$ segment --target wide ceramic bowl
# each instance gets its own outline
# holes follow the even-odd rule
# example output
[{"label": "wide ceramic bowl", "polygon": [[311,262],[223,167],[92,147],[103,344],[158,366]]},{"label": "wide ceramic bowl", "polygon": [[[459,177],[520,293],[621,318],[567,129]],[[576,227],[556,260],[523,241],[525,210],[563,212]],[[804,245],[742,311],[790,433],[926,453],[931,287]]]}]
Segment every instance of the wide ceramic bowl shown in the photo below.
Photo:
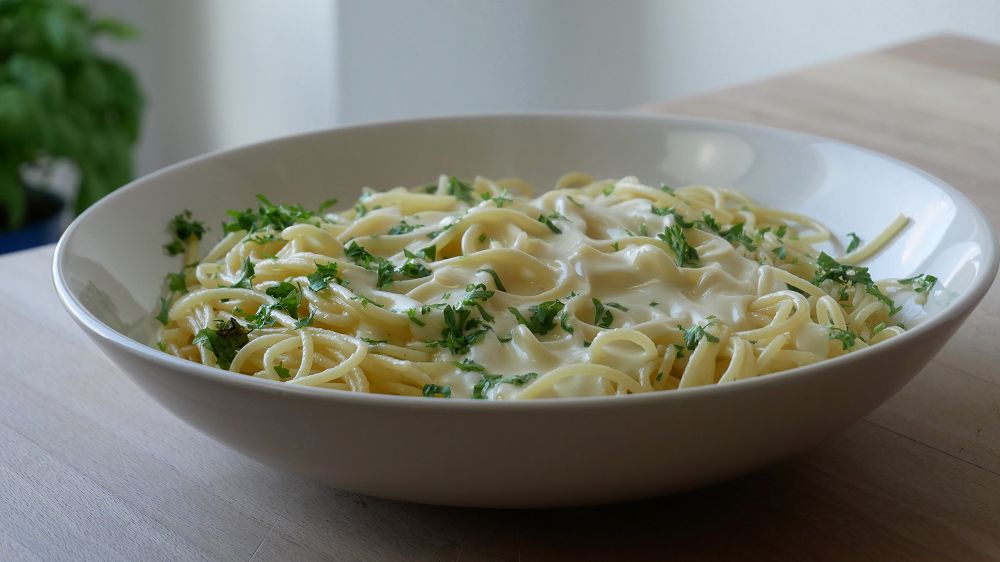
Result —
[{"label": "wide ceramic bowl", "polygon": [[[936,178],[899,161],[841,142],[780,130],[716,121],[615,114],[536,114],[440,118],[342,128],[276,140],[194,159],[141,178],[100,201],[69,226],[56,249],[53,270],[58,294],[74,319],[130,378],[178,417],[230,447],[279,470],[306,475],[344,490],[409,501],[469,506],[560,506],[641,498],[694,487],[739,475],[811,448],[879,406],[927,364],[985,294],[997,272],[997,245],[986,219],[965,197]],[[941,280],[927,307],[929,315],[902,336],[833,360],[736,383],[621,397],[495,402],[366,395],[292,385],[230,373],[179,359],[149,347],[163,276],[177,265],[161,251],[167,220],[185,208],[211,225],[208,244],[221,235],[218,225],[226,209],[251,207],[256,193],[314,208],[329,196],[352,202],[363,186],[381,188],[422,183],[442,173],[496,177],[517,176],[546,187],[570,169],[610,178],[634,175],[647,182],[700,183],[737,188],[765,204],[817,216],[841,238],[850,230],[869,240],[902,211],[913,224],[870,264],[875,279],[929,272]]]}]

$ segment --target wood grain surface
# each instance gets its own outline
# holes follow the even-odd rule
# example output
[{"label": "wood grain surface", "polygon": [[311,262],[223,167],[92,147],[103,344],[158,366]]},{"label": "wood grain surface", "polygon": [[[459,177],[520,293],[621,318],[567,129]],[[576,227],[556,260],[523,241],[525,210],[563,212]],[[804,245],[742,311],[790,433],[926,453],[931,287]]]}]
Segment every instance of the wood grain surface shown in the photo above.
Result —
[{"label": "wood grain surface", "polygon": [[[1000,560],[1000,286],[994,286],[981,306],[931,365],[883,407],[819,449],[788,462],[730,482],[671,497],[595,508],[534,511],[497,511],[442,508],[390,502],[341,492],[268,469],[223,448],[171,416],[139,391],[87,339],[58,304],[50,278],[51,246],[0,258],[0,504],[0,560],[543,560]],[[749,121],[817,133],[870,147],[910,162],[952,183],[982,208],[994,225],[1000,224],[1000,47],[955,36],[940,36],[722,91],[640,109],[648,111]]]}]

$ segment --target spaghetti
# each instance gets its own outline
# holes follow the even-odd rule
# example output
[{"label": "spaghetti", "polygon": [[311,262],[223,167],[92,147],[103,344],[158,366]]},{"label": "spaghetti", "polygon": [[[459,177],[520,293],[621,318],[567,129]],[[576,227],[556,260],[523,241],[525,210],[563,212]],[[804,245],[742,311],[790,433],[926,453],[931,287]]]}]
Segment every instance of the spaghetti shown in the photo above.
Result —
[{"label": "spaghetti", "polygon": [[200,260],[198,246],[205,229],[186,212],[171,223],[175,238],[166,248],[185,257],[183,271],[168,275],[171,297],[163,299],[157,346],[169,354],[250,376],[346,391],[451,398],[510,399],[631,394],[733,382],[813,363],[870,346],[904,332],[895,317],[901,297],[921,304],[937,280],[932,276],[876,281],[858,263],[874,255],[907,225],[902,215],[870,243],[837,260],[813,247],[832,238],[827,228],[807,216],[759,206],[739,192],[702,186],[652,188],[633,178],[597,181],[583,174],[567,174],[551,190],[535,198],[524,181],[477,178],[469,184],[448,175],[425,187],[365,192],[352,210],[310,212],[297,205],[274,205],[261,196],[257,210],[230,211],[225,236]]}]

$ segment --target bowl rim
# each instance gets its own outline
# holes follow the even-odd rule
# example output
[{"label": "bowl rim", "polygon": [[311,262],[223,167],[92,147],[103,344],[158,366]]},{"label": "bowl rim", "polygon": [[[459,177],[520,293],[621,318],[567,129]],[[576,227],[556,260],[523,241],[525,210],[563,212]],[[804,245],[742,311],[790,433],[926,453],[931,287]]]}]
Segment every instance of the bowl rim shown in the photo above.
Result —
[{"label": "bowl rim", "polygon": [[[729,394],[762,391],[772,385],[788,384],[797,379],[806,380],[893,353],[900,347],[970,312],[986,294],[996,277],[1000,260],[996,233],[984,214],[967,196],[943,180],[911,164],[880,152],[847,142],[809,133],[752,123],[710,118],[607,111],[527,111],[453,114],[368,122],[326,128],[268,139],[240,146],[214,151],[178,162],[131,181],[104,197],[72,221],[57,242],[52,263],[52,276],[58,298],[71,316],[90,335],[142,359],[172,370],[212,382],[268,393],[371,406],[469,410],[474,411],[518,411],[542,408],[578,409],[613,408],[663,401],[707,399]],[[717,127],[735,131],[778,135],[805,143],[831,143],[883,159],[917,174],[956,200],[965,204],[985,230],[987,238],[983,253],[983,264],[969,288],[927,321],[875,346],[812,364],[726,384],[714,384],[663,392],[653,392],[621,396],[546,398],[527,400],[477,400],[471,399],[429,400],[424,397],[349,392],[291,384],[234,373],[173,356],[136,341],[115,330],[90,313],[76,298],[68,286],[65,274],[68,246],[76,230],[100,207],[152,180],[171,174],[175,170],[214,159],[238,155],[280,144],[345,132],[445,122],[506,120],[513,119],[538,120],[550,119],[561,120],[627,121]]]}]

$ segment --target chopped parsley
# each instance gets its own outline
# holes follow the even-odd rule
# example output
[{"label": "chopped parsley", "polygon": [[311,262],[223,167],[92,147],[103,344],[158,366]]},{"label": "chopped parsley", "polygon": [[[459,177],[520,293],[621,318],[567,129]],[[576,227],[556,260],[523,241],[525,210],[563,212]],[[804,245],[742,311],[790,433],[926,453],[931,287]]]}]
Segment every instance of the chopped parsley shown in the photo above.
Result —
[{"label": "chopped parsley", "polygon": [[674,194],[674,189],[669,186],[669,185],[665,183],[661,183],[659,189],[664,192],[670,194]]},{"label": "chopped parsley", "polygon": [[365,269],[372,269],[372,262],[377,262],[381,260],[373,255],[355,241],[352,240],[348,247],[345,250],[345,255],[357,264]]},{"label": "chopped parsley", "polygon": [[861,239],[856,233],[852,232],[847,235],[851,240],[846,249],[846,253],[850,253],[857,249],[861,243]]},{"label": "chopped parsley", "polygon": [[592,298],[592,302],[595,308],[595,319],[594,324],[602,328],[607,328],[611,326],[614,320],[612,310],[607,309],[603,303],[596,298]]},{"label": "chopped parsley", "polygon": [[830,340],[837,340],[841,342],[843,351],[846,351],[855,345],[858,338],[858,336],[848,330],[838,328],[832,325],[828,325],[829,334],[828,335]]},{"label": "chopped parsley", "polygon": [[460,371],[467,372],[485,372],[485,367],[482,365],[468,358],[464,358],[461,362],[455,361],[453,363]]},{"label": "chopped parsley", "polygon": [[786,248],[783,246],[779,246],[773,250],[773,253],[782,261],[786,260],[787,254]]},{"label": "chopped parsley", "polygon": [[873,329],[873,335],[877,334],[886,329],[887,325],[883,322],[879,322]]},{"label": "chopped parsley", "polygon": [[512,376],[505,376],[494,374],[484,373],[479,381],[474,385],[473,392],[473,399],[487,399],[490,390],[502,384],[511,384],[517,386],[523,386],[538,377],[538,373],[530,372],[522,375]]},{"label": "chopped parsley", "polygon": [[743,223],[736,223],[726,230],[719,233],[721,236],[732,244],[737,246],[742,244],[748,251],[752,251],[756,249],[754,245],[753,239],[746,235]]},{"label": "chopped parsley", "polygon": [[714,217],[706,212],[707,213],[703,213],[703,218],[700,222],[700,226],[704,227],[703,230],[707,230],[713,232],[717,234],[721,234],[722,228],[715,219]]},{"label": "chopped parsley", "polygon": [[294,329],[301,329],[312,325],[313,323],[315,312],[311,310],[308,315],[296,321],[294,325]]},{"label": "chopped parsley", "polygon": [[707,317],[708,322],[703,325],[696,325],[686,329],[679,325],[677,326],[679,330],[683,331],[684,335],[684,345],[687,349],[692,351],[696,349],[700,341],[704,339],[711,343],[717,343],[720,341],[718,337],[708,332],[706,328],[719,323],[719,319],[714,316]]},{"label": "chopped parsley", "polygon": [[418,317],[418,312],[416,308],[406,309],[406,313],[409,319],[418,326],[423,327],[427,324]]},{"label": "chopped parsley", "polygon": [[450,385],[440,386],[436,384],[428,383],[423,386],[422,395],[426,397],[433,397],[450,398],[452,394],[452,390]]},{"label": "chopped parsley", "polygon": [[387,260],[379,259],[376,270],[377,276],[377,282],[376,284],[377,288],[382,288],[392,283],[393,281],[393,276],[395,272],[395,266]]},{"label": "chopped parsley", "polygon": [[484,283],[473,284],[469,283],[466,287],[466,295],[461,304],[462,307],[473,307],[477,309],[483,319],[487,322],[492,322],[495,318],[484,309],[481,303],[485,302],[494,296],[495,292],[488,289]]},{"label": "chopped parsley", "polygon": [[822,251],[817,259],[817,268],[812,283],[817,286],[824,281],[829,280],[846,285],[850,284],[864,286],[866,291],[889,308],[889,316],[893,316],[901,310],[890,298],[881,291],[871,278],[867,267],[853,266],[841,264]]},{"label": "chopped parsley", "polygon": [[563,311],[559,322],[562,329],[568,333],[573,334],[574,330],[572,326],[569,322],[569,315],[567,311]]},{"label": "chopped parsley", "polygon": [[423,259],[430,262],[434,261],[436,257],[436,246],[432,245],[419,250],[416,254],[406,249],[403,250],[405,257],[409,259]]},{"label": "chopped parsley", "polygon": [[252,289],[252,279],[255,275],[254,265],[247,256],[242,263],[237,282],[232,285],[232,287],[237,288]]},{"label": "chopped parsley", "polygon": [[659,305],[660,303],[657,301],[651,301],[649,304],[650,307],[655,307]]},{"label": "chopped parsley", "polygon": [[338,199],[334,197],[335,198],[330,198],[325,200],[319,205],[318,210],[319,213],[323,213],[329,208],[333,207],[338,203]]},{"label": "chopped parsley", "polygon": [[868,286],[874,283],[868,271],[867,267],[844,265],[839,263],[824,252],[821,252],[817,260],[817,270],[812,282],[815,286],[826,280],[832,280],[839,283],[846,284],[858,284]]},{"label": "chopped parsley", "polygon": [[446,225],[440,229],[433,231],[427,234],[427,238],[433,239],[453,227],[457,223],[453,222]]},{"label": "chopped parsley", "polygon": [[167,273],[168,288],[173,292],[183,294],[187,292],[186,281],[186,275],[183,272],[179,273]]},{"label": "chopped parsley", "polygon": [[478,238],[479,243],[484,243],[489,240],[489,238],[486,233],[481,233]]},{"label": "chopped parsley", "polygon": [[276,205],[270,202],[265,196],[257,194],[258,206],[256,212],[249,208],[243,211],[229,210],[226,212],[233,220],[223,224],[223,230],[227,233],[243,231],[250,233],[270,227],[279,231],[298,223],[305,222],[313,217],[313,213],[307,211],[297,204],[289,205]]},{"label": "chopped parsley", "polygon": [[172,304],[172,298],[168,298],[160,297],[160,311],[156,317],[159,322],[165,326],[168,322],[168,312]]},{"label": "chopped parsley", "polygon": [[914,292],[919,293],[929,293],[938,280],[936,276],[925,274],[920,274],[913,277],[898,280],[898,283],[907,286],[912,286]]},{"label": "chopped parsley", "polygon": [[163,246],[166,252],[171,256],[175,256],[185,251],[185,244],[189,239],[193,237],[200,240],[206,231],[204,224],[200,221],[193,220],[191,210],[185,210],[181,213],[176,215],[168,224],[168,228],[172,237],[171,241]]},{"label": "chopped parsley", "polygon": [[231,317],[228,321],[222,320],[217,321],[215,329],[207,328],[201,329],[196,335],[193,342],[214,354],[220,367],[228,370],[237,352],[249,341],[246,330]]},{"label": "chopped parsley", "polygon": [[275,320],[272,316],[272,311],[283,311],[294,319],[298,319],[298,309],[301,302],[301,295],[298,287],[288,282],[282,282],[275,286],[268,287],[265,292],[276,301],[260,306],[255,314],[247,319],[253,329],[259,329],[268,327],[274,324]]},{"label": "chopped parsley", "polygon": [[370,345],[377,345],[386,344],[388,340],[384,339],[378,340],[380,339],[376,339],[365,337],[359,337],[359,339]]},{"label": "chopped parsley", "polygon": [[363,295],[357,295],[354,297],[352,297],[352,300],[357,300],[363,309],[370,305],[375,306],[380,308],[384,308],[384,305],[374,301]]},{"label": "chopped parsley", "polygon": [[492,269],[486,268],[482,268],[476,271],[479,272],[484,272],[490,275],[494,282],[497,289],[504,292],[508,292],[500,279],[500,278],[496,271]]},{"label": "chopped parsley", "polygon": [[248,235],[245,240],[252,243],[260,245],[264,245],[274,241],[279,240],[279,236],[273,231],[266,232],[253,235]]},{"label": "chopped parsley", "polygon": [[446,193],[458,199],[468,203],[473,203],[473,190],[470,185],[462,181],[455,176],[450,176],[448,180],[448,184],[446,189]]},{"label": "chopped parsley", "polygon": [[494,196],[490,196],[487,192],[483,194],[483,199],[489,201],[493,201],[497,208],[503,208],[507,204],[513,201],[512,200],[506,187],[503,187],[500,192],[500,193]]},{"label": "chopped parsley", "polygon": [[399,269],[399,272],[404,275],[411,278],[421,278],[429,276],[432,274],[431,270],[425,265],[408,259]]},{"label": "chopped parsley", "polygon": [[693,266],[697,266],[699,257],[695,248],[690,245],[686,239],[680,224],[676,224],[664,230],[665,231],[657,236],[669,245],[674,252],[677,265],[681,267]]},{"label": "chopped parsley", "polygon": [[544,335],[553,329],[556,324],[556,317],[564,309],[564,304],[558,300],[552,300],[530,306],[528,310],[531,316],[529,319],[524,316],[514,307],[508,307],[508,311],[514,316],[518,323],[527,326],[531,332],[537,335]]},{"label": "chopped parsley", "polygon": [[280,364],[274,366],[274,370],[282,381],[287,380],[292,376],[288,368],[284,367],[282,363],[278,363]]},{"label": "chopped parsley", "polygon": [[441,339],[426,343],[432,347],[440,347],[449,349],[454,355],[461,355],[467,353],[472,345],[476,344],[489,329],[484,325],[482,320],[472,317],[472,311],[468,308],[461,306],[457,308],[447,304],[443,309],[444,327],[441,333]]},{"label": "chopped parsley", "polygon": [[787,225],[783,224],[779,226],[775,232],[776,237],[781,238],[783,238],[787,232]]},{"label": "chopped parsley", "polygon": [[537,220],[547,226],[549,230],[556,234],[561,234],[562,230],[555,225],[553,221],[556,220],[565,218],[555,210],[547,215],[541,214],[539,215]]},{"label": "chopped parsley", "polygon": [[654,204],[651,203],[651,211],[654,215],[661,216],[669,216],[673,217],[675,224],[686,229],[695,226],[695,223],[687,220],[673,207],[658,207]]},{"label": "chopped parsley", "polygon": [[402,220],[399,224],[393,227],[388,230],[387,234],[392,235],[400,235],[408,233],[412,231],[417,228],[423,227],[425,225],[417,224],[409,224],[406,220]]},{"label": "chopped parsley", "polygon": [[585,206],[584,205],[580,203],[574,198],[570,195],[567,195],[566,198],[573,204],[578,207],[582,208]]},{"label": "chopped parsley", "polygon": [[338,266],[337,262],[323,263],[314,262],[316,266],[316,270],[314,273],[307,275],[308,287],[315,292],[320,291],[327,288],[332,281],[338,284],[343,284],[343,280],[338,275]]},{"label": "chopped parsley", "polygon": [[602,190],[604,196],[609,196],[613,193],[615,189],[615,184],[613,183],[609,183],[611,184],[606,185]]}]

